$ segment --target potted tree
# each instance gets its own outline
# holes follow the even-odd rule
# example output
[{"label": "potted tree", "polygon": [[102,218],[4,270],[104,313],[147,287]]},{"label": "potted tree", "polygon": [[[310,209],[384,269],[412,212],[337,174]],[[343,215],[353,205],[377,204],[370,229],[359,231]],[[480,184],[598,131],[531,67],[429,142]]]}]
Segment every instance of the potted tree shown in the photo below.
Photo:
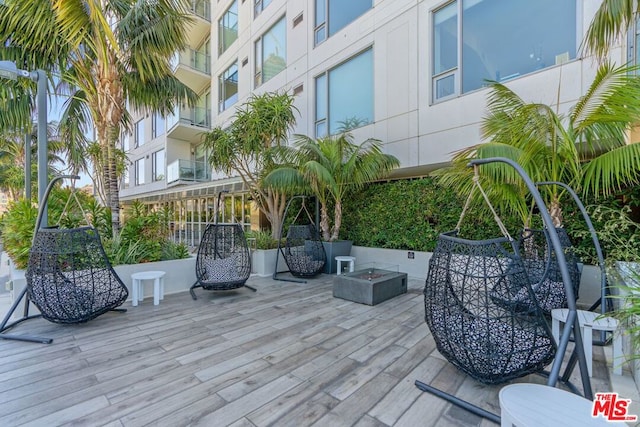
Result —
[{"label": "potted tree", "polygon": [[[348,133],[342,134],[315,139],[302,135],[294,135],[294,146],[282,146],[278,153],[283,164],[270,172],[265,179],[265,185],[289,191],[306,193],[314,195],[320,203],[320,233],[325,245],[328,260],[325,272],[333,274],[336,270],[335,255],[349,255],[352,243],[339,241],[342,219],[343,199],[348,190],[361,188],[368,183],[386,176],[393,169],[399,166],[399,161],[396,157],[382,152],[380,140],[368,139],[359,144],[354,143],[352,135]],[[333,213],[328,212],[333,206]],[[334,246],[342,246],[341,250]]]}]

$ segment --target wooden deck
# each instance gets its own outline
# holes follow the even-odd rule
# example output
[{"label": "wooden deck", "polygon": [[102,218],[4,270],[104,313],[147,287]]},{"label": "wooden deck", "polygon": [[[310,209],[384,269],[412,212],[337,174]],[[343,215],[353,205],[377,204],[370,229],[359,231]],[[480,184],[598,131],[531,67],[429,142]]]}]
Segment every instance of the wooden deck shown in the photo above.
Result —
[{"label": "wooden deck", "polygon": [[[148,296],[137,308],[126,302],[127,313],[109,313],[82,325],[56,325],[38,318],[17,325],[11,333],[47,336],[55,340],[49,345],[0,340],[0,425],[157,426],[201,425],[206,426],[432,426],[488,426],[493,425],[414,387],[417,378],[472,402],[492,412],[499,413],[497,394],[501,386],[484,386],[463,375],[439,355],[425,323],[421,281],[410,280],[408,293],[372,307],[332,298],[332,276],[323,276],[302,284],[252,277],[249,283],[257,288],[256,294],[246,289],[225,293],[197,290],[199,300],[193,301],[187,292],[168,296],[156,307]],[[593,391],[611,391],[602,348],[595,348]],[[532,376],[521,380],[545,383],[542,377]]]}]

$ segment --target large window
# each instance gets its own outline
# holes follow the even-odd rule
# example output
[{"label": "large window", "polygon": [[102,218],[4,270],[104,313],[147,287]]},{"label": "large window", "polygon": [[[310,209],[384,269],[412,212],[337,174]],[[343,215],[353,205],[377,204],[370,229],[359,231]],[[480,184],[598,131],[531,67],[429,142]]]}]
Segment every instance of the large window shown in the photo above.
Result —
[{"label": "large window", "polygon": [[[628,37],[628,60],[630,65],[640,65],[640,56],[638,52],[638,48],[640,41],[640,18],[635,20],[635,24],[631,25],[629,30]],[[636,75],[638,72],[636,69]]]},{"label": "large window", "polygon": [[219,54],[225,52],[238,37],[238,9],[237,0],[235,0],[220,19],[218,23],[219,33]]},{"label": "large window", "polygon": [[356,56],[316,78],[316,101],[315,134],[319,137],[346,131],[371,123],[373,119],[373,101],[374,97],[373,88],[373,50],[370,48]]},{"label": "large window", "polygon": [[128,152],[130,148],[130,135],[129,131],[124,131],[122,134],[122,139],[121,137],[122,145],[122,149],[124,152]]},{"label": "large window", "polygon": [[576,0],[508,0],[456,0],[437,10],[433,14],[433,100],[437,101],[481,88],[489,80],[504,82],[528,73],[568,61],[576,57],[577,42],[576,35]]},{"label": "large window", "polygon": [[152,181],[158,181],[164,179],[165,163],[165,150],[161,148],[161,150],[154,152],[152,156]]},{"label": "large window", "polygon": [[165,121],[161,114],[156,112],[153,116],[152,123],[152,138],[155,138],[165,133]]},{"label": "large window", "polygon": [[323,41],[353,21],[367,11],[372,8],[372,0],[315,0],[315,43],[317,44]]},{"label": "large window", "polygon": [[271,0],[254,0],[255,4],[254,8],[255,12],[254,16],[258,16],[271,2]]},{"label": "large window", "polygon": [[144,128],[144,119],[142,119],[135,123],[134,135],[135,145],[136,148],[141,146],[144,145],[145,141]]},{"label": "large window", "polygon": [[255,75],[255,87],[267,81],[286,68],[286,21],[284,17],[275,24],[260,38],[255,42],[255,62],[256,66]]},{"label": "large window", "polygon": [[219,112],[226,110],[238,100],[238,65],[236,61],[219,76]]},{"label": "large window", "polygon": [[144,168],[145,164],[144,158],[142,158],[135,161],[135,185],[141,185],[145,183],[144,174],[145,166]]}]

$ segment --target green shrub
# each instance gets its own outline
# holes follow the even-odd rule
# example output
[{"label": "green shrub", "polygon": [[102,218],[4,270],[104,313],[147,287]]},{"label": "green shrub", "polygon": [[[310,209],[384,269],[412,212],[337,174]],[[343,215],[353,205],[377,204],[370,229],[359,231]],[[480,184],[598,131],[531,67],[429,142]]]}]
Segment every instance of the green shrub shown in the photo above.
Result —
[{"label": "green shrub", "polygon": [[9,202],[8,210],[3,217],[3,247],[18,269],[25,269],[27,266],[29,255],[37,214],[37,209],[31,202],[21,198],[18,202]]},{"label": "green shrub", "polygon": [[[432,251],[441,232],[453,230],[456,226],[465,200],[450,189],[439,184],[437,178],[428,177],[423,179],[403,180],[372,184],[363,190],[352,194],[346,199],[344,207],[344,224],[341,237],[353,241],[354,245],[395,249],[427,251]],[[629,218],[630,223],[615,225],[611,223],[622,206],[619,198],[598,199],[599,204],[595,204],[595,200],[583,200],[589,207],[595,229],[599,232],[599,236],[605,255],[617,259],[627,259],[620,254],[618,240],[637,245],[639,237],[630,224],[635,222]],[[566,197],[562,204],[564,213],[564,225],[573,241],[577,251],[583,262],[597,265],[595,250],[585,222],[573,200]],[[502,236],[487,206],[471,205],[466,213],[460,232],[461,237],[479,239]],[[521,218],[499,212],[499,216],[513,237],[518,236],[523,226]],[[625,197],[631,202],[638,202],[638,188],[626,190]],[[539,215],[533,215],[534,225],[539,227],[541,220]]]},{"label": "green shrub", "polygon": [[247,239],[255,239],[255,245],[256,249],[273,249],[278,247],[278,240],[273,238],[270,231],[266,230],[252,230],[246,233]]},{"label": "green shrub", "polygon": [[[455,229],[465,201],[449,189],[440,186],[435,178],[428,177],[423,179],[404,180],[373,184],[361,191],[352,194],[345,200],[342,238],[352,240],[355,245],[395,249],[431,251],[435,248],[437,238],[440,233]],[[484,206],[471,206],[463,219],[460,235],[466,238],[477,239],[499,236],[500,232],[492,216]],[[517,218],[500,216],[510,232],[517,233],[522,226]]]}]

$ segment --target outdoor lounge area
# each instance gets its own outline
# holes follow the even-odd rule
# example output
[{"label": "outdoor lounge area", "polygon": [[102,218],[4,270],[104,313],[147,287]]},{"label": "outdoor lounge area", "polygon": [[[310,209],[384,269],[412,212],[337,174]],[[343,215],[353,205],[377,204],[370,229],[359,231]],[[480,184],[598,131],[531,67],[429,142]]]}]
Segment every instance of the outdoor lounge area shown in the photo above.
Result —
[{"label": "outdoor lounge area", "polygon": [[[166,296],[159,306],[148,299],[134,308],[128,300],[123,306],[127,313],[108,313],[84,324],[58,325],[39,318],[17,325],[11,333],[37,335],[54,338],[50,345],[0,340],[0,425],[92,425],[127,426],[150,425],[175,426],[183,425],[286,426],[324,425],[331,426],[484,426],[495,425],[414,387],[416,379],[455,395],[499,415],[498,392],[504,385],[488,386],[471,379],[439,355],[424,319],[424,281],[410,278],[407,292],[371,307],[331,296],[334,276],[323,274],[304,283],[276,281],[269,278],[251,277],[248,282],[258,292],[242,289],[226,292],[204,292],[194,301],[187,291]],[[594,393],[612,391],[604,347],[594,347],[592,386]],[[515,381],[545,384],[543,376],[530,375]],[[574,383],[579,386],[578,370],[574,372]]]}]

